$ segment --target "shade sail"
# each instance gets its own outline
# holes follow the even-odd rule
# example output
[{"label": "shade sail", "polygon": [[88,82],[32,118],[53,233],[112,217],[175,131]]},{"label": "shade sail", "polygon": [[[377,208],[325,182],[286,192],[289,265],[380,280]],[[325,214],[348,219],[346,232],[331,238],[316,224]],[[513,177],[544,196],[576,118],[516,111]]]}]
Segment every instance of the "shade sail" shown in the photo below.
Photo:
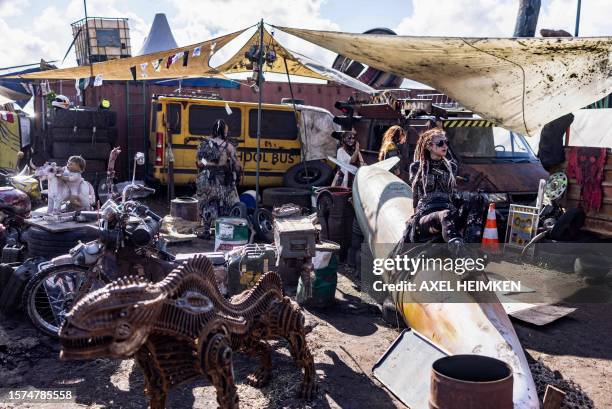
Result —
[{"label": "shade sail", "polygon": [[319,31],[282,27],[276,27],[283,31],[378,69],[427,84],[444,93],[485,118],[514,131],[528,135],[535,133],[544,125],[554,119],[583,107],[603,97],[612,91],[611,37],[591,38],[455,38],[392,36]]},{"label": "shade sail", "polygon": [[[264,64],[264,72],[280,73],[285,74],[288,70],[290,75],[304,76],[323,80],[327,80],[327,78],[310,69],[304,65],[279,43],[268,31],[264,29],[263,41],[266,46],[275,50],[277,58],[272,64]],[[260,32],[258,29],[238,52],[233,55],[229,60],[220,66],[216,67],[217,71],[227,74],[246,72],[253,70],[252,62],[245,56],[245,51],[246,53],[253,44],[259,44]],[[286,71],[284,60],[286,60],[287,66]]]},{"label": "shade sail", "polygon": [[[186,46],[139,56],[96,63],[91,66],[83,66],[45,71],[22,75],[18,78],[29,79],[74,79],[90,77],[102,74],[104,80],[134,80],[133,70],[137,80],[162,79],[184,77],[198,77],[215,75],[215,71],[209,66],[209,59],[214,53],[246,30],[242,30],[230,34],[206,41]],[[180,56],[168,67],[168,59],[178,55]],[[183,65],[185,56],[179,53],[188,53],[187,65]]]},{"label": "shade sail", "polygon": [[[374,88],[335,69],[323,66],[322,64],[298,53],[284,48],[268,31],[264,29],[264,43],[275,51],[277,58],[272,64],[264,64],[264,72],[269,72],[283,74],[289,73],[291,75],[300,76],[332,81],[357,89],[361,91],[370,93],[377,92]],[[240,50],[227,60],[229,61],[215,68],[220,72],[224,74],[240,73],[252,71],[253,67],[251,61],[245,57],[245,53],[251,46],[259,43],[260,33],[258,29]]]}]

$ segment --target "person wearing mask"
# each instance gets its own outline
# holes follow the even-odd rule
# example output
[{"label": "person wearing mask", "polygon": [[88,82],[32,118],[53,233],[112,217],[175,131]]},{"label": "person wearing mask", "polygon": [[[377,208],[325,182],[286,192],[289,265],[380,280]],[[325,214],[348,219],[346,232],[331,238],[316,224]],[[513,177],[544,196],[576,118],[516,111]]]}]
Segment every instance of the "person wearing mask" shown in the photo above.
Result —
[{"label": "person wearing mask", "polygon": [[[359,167],[365,163],[359,149],[359,144],[356,140],[355,130],[344,133],[339,148],[338,148],[336,157],[338,161],[348,165]],[[347,170],[340,167],[337,171],[331,186],[336,187],[352,187],[352,184],[354,176]]]},{"label": "person wearing mask", "polygon": [[237,159],[235,147],[228,140],[229,126],[220,118],[213,126],[211,137],[203,140],[198,147],[196,164],[199,171],[196,181],[197,190],[196,194],[199,202],[199,207],[203,223],[203,233],[199,236],[204,239],[210,239],[210,227],[218,217],[228,215],[233,205],[240,201],[238,195],[236,184],[242,169],[241,164]]}]

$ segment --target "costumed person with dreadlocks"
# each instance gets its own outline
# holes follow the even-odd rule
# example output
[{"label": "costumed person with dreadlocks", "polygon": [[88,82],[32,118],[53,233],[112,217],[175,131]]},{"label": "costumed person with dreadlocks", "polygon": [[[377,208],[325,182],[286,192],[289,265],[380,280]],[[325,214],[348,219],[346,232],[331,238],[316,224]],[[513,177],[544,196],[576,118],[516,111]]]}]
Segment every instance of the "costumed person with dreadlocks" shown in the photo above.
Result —
[{"label": "costumed person with dreadlocks", "polygon": [[[406,131],[399,125],[392,126],[384,133],[378,157],[379,161],[381,161],[392,157],[401,156],[399,145],[402,145],[406,143]],[[396,167],[390,171],[399,177],[400,173],[400,167]]]},{"label": "costumed person with dreadlocks", "polygon": [[[362,166],[365,163],[359,149],[359,144],[356,140],[355,130],[343,133],[342,139],[336,155],[337,160],[342,163],[358,167]],[[354,176],[346,169],[339,167],[333,180],[331,186],[334,187],[352,187]]]},{"label": "costumed person with dreadlocks", "polygon": [[456,186],[455,178],[457,167],[455,162],[447,158],[448,142],[445,132],[437,127],[424,132],[420,135],[414,154],[414,160],[409,169],[409,180],[413,193],[413,204],[415,213],[408,223],[408,238],[410,242],[417,242],[426,240],[440,233],[456,254],[463,245],[463,240],[456,226],[458,215],[458,211],[453,202]]},{"label": "costumed person with dreadlocks", "polygon": [[213,126],[211,137],[203,140],[198,147],[196,163],[199,171],[196,181],[199,206],[203,223],[203,232],[200,237],[206,239],[210,239],[210,228],[213,222],[220,216],[228,215],[232,206],[239,201],[236,185],[242,168],[236,156],[236,149],[228,140],[229,129],[224,120],[218,119]]}]

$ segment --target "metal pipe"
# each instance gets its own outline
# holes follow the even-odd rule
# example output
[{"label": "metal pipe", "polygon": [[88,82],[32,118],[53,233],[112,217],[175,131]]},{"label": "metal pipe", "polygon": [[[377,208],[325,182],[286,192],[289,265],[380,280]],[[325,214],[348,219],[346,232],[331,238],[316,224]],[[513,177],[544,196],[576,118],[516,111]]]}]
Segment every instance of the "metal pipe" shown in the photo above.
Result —
[{"label": "metal pipe", "polygon": [[257,138],[256,161],[256,210],[260,206],[258,201],[260,184],[259,182],[260,172],[260,159],[261,152],[260,148],[261,128],[262,99],[263,66],[264,49],[263,40],[263,32],[264,28],[263,23],[263,19],[261,19],[260,24],[259,54],[258,63],[258,74],[257,78],[258,92],[258,104],[257,127]]},{"label": "metal pipe", "polygon": [[[296,126],[299,130],[299,122],[298,114],[295,102],[295,99],[290,78],[287,62],[285,57],[283,55],[283,60],[287,76],[288,84],[292,101],[292,104],[296,121]],[[301,153],[302,157],[301,161],[304,163],[304,168],[307,178],[308,176],[308,171],[304,145],[308,145],[308,140],[305,121],[304,122],[304,142],[300,144]]]},{"label": "metal pipe", "polygon": [[576,17],[575,32],[574,36],[578,38],[579,32],[580,15],[581,11],[581,0],[578,0],[577,3],[577,12]]},{"label": "metal pipe", "polygon": [[503,361],[494,358],[478,355],[464,354],[440,358],[432,364],[429,409],[486,409],[490,408],[503,409],[513,409],[513,375],[511,367]]},{"label": "metal pipe", "polygon": [[[91,59],[90,40],[89,31],[88,18],[86,0],[83,0],[84,4],[85,20],[86,31],[87,51],[88,61],[90,68],[90,77],[93,77],[93,68]],[[83,99],[83,105],[86,105],[85,90],[84,88],[83,90],[83,95],[82,93]]]}]

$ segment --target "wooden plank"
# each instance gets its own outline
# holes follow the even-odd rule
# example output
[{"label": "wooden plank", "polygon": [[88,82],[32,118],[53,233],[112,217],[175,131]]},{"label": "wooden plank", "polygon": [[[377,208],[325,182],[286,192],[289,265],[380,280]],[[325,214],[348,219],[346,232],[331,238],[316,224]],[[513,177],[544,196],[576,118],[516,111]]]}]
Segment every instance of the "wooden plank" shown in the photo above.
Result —
[{"label": "wooden plank", "polygon": [[[612,183],[608,182],[602,182],[602,191],[603,195],[602,202],[612,204]],[[568,187],[567,195],[568,199],[579,200],[580,198],[581,185],[570,183]]]},{"label": "wooden plank", "polygon": [[566,393],[559,389],[549,384],[546,388],[543,403],[543,409],[560,409],[566,394]]},{"label": "wooden plank", "polygon": [[546,304],[538,305],[526,303],[510,302],[501,302],[507,314],[514,318],[534,325],[541,326],[549,324],[561,318],[570,314],[576,310],[576,308],[572,308],[550,305]]}]

